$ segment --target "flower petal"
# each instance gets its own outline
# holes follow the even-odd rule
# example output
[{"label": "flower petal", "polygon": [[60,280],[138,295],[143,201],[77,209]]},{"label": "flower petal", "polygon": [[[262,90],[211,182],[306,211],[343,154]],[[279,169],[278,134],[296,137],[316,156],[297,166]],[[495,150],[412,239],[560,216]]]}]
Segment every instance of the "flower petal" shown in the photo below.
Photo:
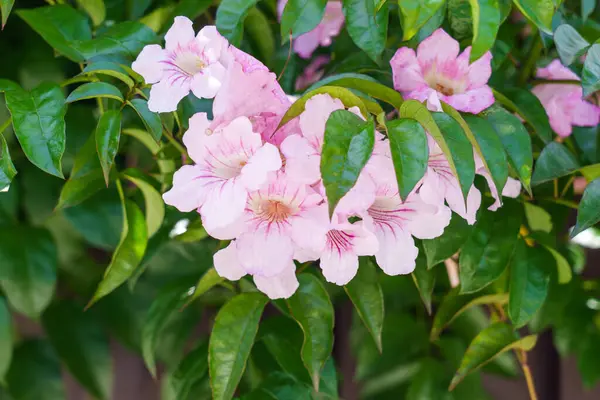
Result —
[{"label": "flower petal", "polygon": [[247,274],[239,261],[238,254],[235,241],[232,241],[227,247],[218,251],[213,257],[213,262],[215,269],[220,276],[233,281],[238,280]]},{"label": "flower petal", "polygon": [[492,71],[491,64],[492,54],[488,51],[482,56],[477,60],[469,66],[468,70],[469,90],[475,89],[486,85],[491,76]]},{"label": "flower petal", "polygon": [[597,106],[584,100],[580,99],[575,101],[571,112],[572,121],[573,125],[580,126],[594,126],[600,124],[600,107]]},{"label": "flower petal", "polygon": [[182,139],[190,157],[195,163],[201,163],[205,156],[205,139],[208,137],[206,132],[210,124],[206,113],[195,113],[189,120],[189,128],[185,133]]},{"label": "flower petal", "polygon": [[450,209],[466,220],[469,225],[473,225],[476,221],[476,214],[481,204],[481,192],[473,185],[467,195],[466,208],[464,198],[456,179],[454,179],[454,182],[446,187],[445,197]]},{"label": "flower petal", "polygon": [[166,57],[166,52],[158,45],[147,45],[142,50],[136,59],[132,64],[132,69],[143,77],[146,84],[154,84],[160,81],[163,76],[163,67],[161,63]]},{"label": "flower petal", "polygon": [[442,100],[446,102],[459,111],[477,114],[489,107],[493,104],[495,100],[491,89],[488,85],[469,90],[464,93],[457,94],[450,96],[442,96]]},{"label": "flower petal", "polygon": [[281,157],[278,149],[273,145],[269,143],[265,143],[262,147],[258,149],[241,170],[240,178],[245,187],[249,190],[258,190],[262,184],[266,182],[267,180],[268,173],[278,171],[282,165]]},{"label": "flower petal", "polygon": [[222,228],[234,223],[243,214],[248,195],[242,183],[237,179],[230,179],[225,181],[216,182],[212,184],[204,202],[201,207],[200,211],[203,217],[205,227],[207,230]]},{"label": "flower petal", "polygon": [[296,134],[292,134],[284,139],[280,146],[280,150],[285,158],[285,173],[291,179],[300,183],[313,184],[317,182],[321,179],[320,170],[320,157],[313,147],[309,143],[306,139]]},{"label": "flower petal", "polygon": [[150,91],[150,94],[148,102],[148,107],[151,112],[169,112],[176,111],[178,103],[186,96],[189,94],[189,84],[185,81],[180,81],[172,85],[168,82],[168,79],[163,79],[158,83],[153,85]]},{"label": "flower petal", "polygon": [[451,210],[447,207],[443,205],[433,205],[427,204],[421,201],[418,196],[413,196],[407,202],[407,206],[412,208],[414,212],[407,224],[408,231],[417,238],[422,239],[432,239],[441,236],[445,228],[449,225],[451,217]]},{"label": "flower petal", "polygon": [[379,250],[375,255],[377,263],[382,270],[388,275],[392,276],[412,273],[415,267],[415,261],[418,254],[418,250],[411,235],[407,232],[399,229],[393,232],[380,230],[375,233],[379,242]]},{"label": "flower petal", "polygon": [[270,229],[260,229],[256,231],[242,234],[237,240],[240,261],[248,273],[265,277],[272,277],[278,275],[287,267],[293,258],[294,248],[290,237],[276,228]]},{"label": "flower petal", "polygon": [[171,51],[175,50],[179,47],[183,47],[187,45],[190,41],[194,40],[195,34],[192,22],[188,17],[178,16],[174,18],[174,23],[165,35],[165,48]]},{"label": "flower petal", "polygon": [[196,97],[209,99],[215,97],[222,85],[222,81],[224,80],[226,72],[225,68],[219,63],[213,63],[208,66],[202,71],[193,76],[190,88]]},{"label": "flower petal", "polygon": [[436,60],[441,63],[448,61],[455,61],[459,53],[459,45],[457,41],[450,36],[441,28],[439,28],[430,36],[420,43],[417,49],[417,57],[422,69],[424,69]]},{"label": "flower petal", "polygon": [[173,175],[173,187],[168,191],[163,194],[163,199],[166,204],[174,206],[181,212],[189,212],[200,207],[203,201],[203,183],[196,178],[201,175],[203,171],[199,167],[190,165],[184,165]]},{"label": "flower petal", "polygon": [[420,64],[418,63],[415,51],[407,47],[403,47],[398,49],[390,61],[393,75],[393,84],[395,89],[402,92],[411,91],[415,90],[427,85],[424,79]]},{"label": "flower petal", "polygon": [[358,257],[353,251],[337,251],[339,250],[330,248],[325,250],[321,256],[320,265],[323,275],[327,281],[341,286],[350,282],[357,272],[359,264]]},{"label": "flower petal", "polygon": [[279,274],[271,277],[266,277],[259,275],[254,275],[253,279],[258,289],[265,294],[271,299],[286,299],[292,296],[299,286],[299,283],[296,277],[294,261],[291,261],[289,265],[284,268]]}]

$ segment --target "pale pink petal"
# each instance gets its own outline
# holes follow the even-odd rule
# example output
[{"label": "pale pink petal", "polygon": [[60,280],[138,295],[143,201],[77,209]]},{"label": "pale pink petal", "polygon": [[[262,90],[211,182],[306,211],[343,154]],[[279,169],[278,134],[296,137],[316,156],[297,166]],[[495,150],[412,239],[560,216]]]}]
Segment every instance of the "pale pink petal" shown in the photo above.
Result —
[{"label": "pale pink petal", "polygon": [[233,281],[238,280],[247,274],[246,273],[239,261],[238,254],[235,241],[232,241],[227,247],[218,251],[213,257],[213,261],[215,269],[220,276]]},{"label": "pale pink petal", "polygon": [[311,208],[303,213],[301,218],[294,218],[291,222],[291,235],[294,242],[299,248],[307,251],[306,257],[310,256],[307,254],[320,254],[324,249],[330,222],[326,205],[324,204]]},{"label": "pale pink petal", "polygon": [[415,90],[404,94],[405,99],[412,99],[420,101],[418,102],[423,102],[428,100],[432,94],[434,92],[437,96],[437,92],[433,89],[428,86],[423,87]]},{"label": "pale pink petal", "polygon": [[477,60],[469,66],[468,70],[469,90],[475,89],[486,85],[490,77],[492,72],[491,65],[492,54],[488,51],[482,56]]},{"label": "pale pink petal", "polygon": [[388,275],[392,276],[412,273],[415,267],[415,261],[418,254],[418,250],[411,235],[403,230],[399,229],[392,232],[377,231],[376,235],[379,242],[379,250],[375,255],[378,266]]},{"label": "pale pink petal", "polygon": [[268,173],[280,170],[282,163],[279,151],[276,147],[266,142],[262,147],[258,149],[241,170],[240,178],[244,185],[249,190],[258,190],[262,184],[266,182]]},{"label": "pale pink petal", "polygon": [[205,140],[207,136],[206,132],[210,124],[206,113],[195,113],[189,120],[189,128],[184,135],[182,139],[190,157],[194,162],[199,163],[204,159],[205,151]]},{"label": "pale pink petal", "polygon": [[430,36],[420,43],[417,49],[417,58],[422,68],[424,68],[432,63],[436,60],[439,62],[454,61],[457,57],[459,53],[459,45],[457,41],[451,37],[441,28],[439,28]]},{"label": "pale pink petal", "polygon": [[196,178],[202,174],[202,171],[199,167],[190,165],[184,165],[173,175],[173,187],[168,191],[163,194],[163,199],[166,204],[174,206],[181,212],[189,212],[200,207],[204,199],[203,183]]},{"label": "pale pink petal", "polygon": [[421,67],[417,60],[415,51],[407,47],[403,47],[398,49],[390,61],[393,75],[393,84],[395,89],[402,92],[411,91],[415,90],[427,85],[423,77]]},{"label": "pale pink petal", "polygon": [[552,80],[580,80],[578,76],[572,71],[567,67],[563,66],[559,59],[554,59],[549,65],[544,68],[537,69],[536,76],[540,78]]},{"label": "pale pink petal", "polygon": [[213,227],[206,223],[206,218],[202,217],[203,226],[206,231],[210,236],[215,238],[219,240],[230,240],[238,237],[249,229],[247,222],[243,216],[242,216],[230,224],[225,226]]},{"label": "pale pink petal", "polygon": [[210,190],[200,210],[205,222],[206,229],[216,229],[228,226],[237,220],[243,213],[248,195],[242,183],[237,179],[230,179],[230,180],[219,182],[211,186]]},{"label": "pale pink petal", "polygon": [[150,91],[150,94],[148,102],[148,107],[151,112],[169,112],[176,111],[178,103],[186,96],[189,94],[190,89],[189,84],[184,81],[177,82],[175,85],[171,85],[168,81],[168,79],[163,79],[158,83],[153,85]]},{"label": "pale pink petal", "polygon": [[135,61],[132,64],[132,69],[143,77],[146,84],[153,84],[159,82],[163,76],[163,66],[161,63],[166,57],[166,52],[158,45],[147,45],[142,50]]},{"label": "pale pink petal", "polygon": [[517,198],[520,195],[522,186],[519,180],[509,177],[508,177],[507,181],[502,191],[502,196],[507,197],[513,198]]},{"label": "pale pink petal", "polygon": [[270,277],[278,275],[287,267],[293,258],[294,248],[291,238],[284,233],[279,232],[277,229],[266,230],[262,229],[257,231],[242,234],[237,240],[237,244],[239,253],[240,260],[246,271],[253,275],[259,275],[265,277]]},{"label": "pale pink petal", "polygon": [[450,96],[443,96],[442,99],[457,110],[459,111],[477,114],[489,107],[493,104],[495,100],[491,88],[488,86],[483,86],[478,88],[470,90],[464,93],[457,94]]},{"label": "pale pink petal", "polygon": [[339,99],[331,97],[329,94],[317,94],[309,99],[305,105],[305,111],[300,115],[299,120],[300,127],[302,134],[319,153],[321,149],[325,130],[326,123],[331,113],[336,110],[344,109],[344,105]]},{"label": "pale pink petal", "polygon": [[208,66],[202,71],[194,75],[191,84],[191,90],[196,97],[209,99],[215,97],[222,85],[222,81],[224,80],[226,72],[225,68],[219,63],[213,63]]},{"label": "pale pink petal", "polygon": [[549,118],[550,125],[552,128],[559,136],[564,137],[570,136],[572,132],[571,117],[567,112],[567,108],[564,106],[564,102],[558,97],[552,97],[550,100],[543,103],[544,107]]},{"label": "pale pink petal", "polygon": [[211,64],[217,62],[223,53],[227,51],[228,47],[228,42],[224,37],[220,35],[214,25],[206,26],[201,29],[196,36],[197,41],[203,49],[204,55]]},{"label": "pale pink petal", "polygon": [[580,126],[594,126],[600,124],[600,107],[597,106],[584,100],[580,99],[575,101],[571,112],[572,121],[573,125]]},{"label": "pale pink petal", "polygon": [[296,134],[292,134],[283,140],[280,146],[281,152],[285,158],[285,173],[291,179],[300,183],[313,184],[317,182],[321,179],[320,172],[320,157],[316,151],[309,143],[306,139]]},{"label": "pale pink petal", "polygon": [[194,40],[195,34],[192,22],[188,17],[178,16],[174,18],[174,23],[165,35],[165,48],[168,50],[175,50],[179,47],[183,47],[187,45],[190,41]]},{"label": "pale pink petal", "polygon": [[406,223],[408,231],[414,236],[420,239],[432,239],[441,236],[445,228],[449,225],[451,217],[451,210],[447,207],[443,205],[432,205],[424,203],[417,195],[413,195],[407,203],[415,212]]},{"label": "pale pink petal", "polygon": [[467,195],[466,208],[464,198],[457,181],[452,184],[447,186],[445,194],[446,200],[450,209],[466,220],[469,225],[473,225],[476,221],[476,214],[481,204],[481,194],[479,190],[472,186]]},{"label": "pale pink petal", "polygon": [[338,249],[326,249],[321,256],[320,265],[323,274],[326,280],[331,283],[342,286],[350,282],[357,272],[359,264],[358,257],[353,251],[338,251]]},{"label": "pale pink petal", "polygon": [[365,228],[365,226],[361,224],[353,224],[351,230],[355,236],[354,236],[352,244],[353,244],[353,250],[357,255],[362,256],[370,256],[374,255],[378,252],[379,248],[379,242],[377,238],[373,232]]},{"label": "pale pink petal", "polygon": [[309,59],[314,51],[319,47],[320,37],[320,32],[316,29],[301,35],[296,38],[293,42],[293,46],[294,52],[304,59]]},{"label": "pale pink petal", "polygon": [[419,190],[420,198],[425,202],[429,204],[436,205],[443,205],[445,196],[445,188],[444,184],[440,179],[437,173],[429,167],[422,181],[422,184]]},{"label": "pale pink petal", "polygon": [[428,98],[427,99],[427,108],[431,111],[437,112],[441,112],[443,111],[439,97],[439,93],[435,91],[431,91]]},{"label": "pale pink petal", "polygon": [[347,217],[355,215],[361,215],[365,213],[368,208],[372,205],[375,200],[376,190],[375,182],[371,178],[370,174],[366,173],[361,173],[354,187],[351,188],[349,192],[341,198],[336,207],[335,213]]},{"label": "pale pink petal", "polygon": [[319,55],[305,68],[302,74],[296,79],[295,86],[295,91],[300,91],[305,89],[322,78],[325,72],[324,66],[328,64],[330,60],[330,57],[325,55]]},{"label": "pale pink petal", "polygon": [[299,286],[299,283],[296,277],[295,270],[295,266],[293,260],[280,274],[270,277],[266,277],[258,275],[254,275],[253,279],[258,289],[265,294],[271,299],[286,299],[292,296]]}]

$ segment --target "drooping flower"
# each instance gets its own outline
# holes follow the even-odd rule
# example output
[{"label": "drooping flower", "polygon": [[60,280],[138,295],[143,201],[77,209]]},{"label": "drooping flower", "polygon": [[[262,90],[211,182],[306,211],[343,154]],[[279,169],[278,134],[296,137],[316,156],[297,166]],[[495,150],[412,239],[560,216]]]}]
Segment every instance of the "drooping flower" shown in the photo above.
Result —
[{"label": "drooping flower", "polygon": [[[551,127],[560,137],[568,137],[572,132],[572,126],[594,126],[600,124],[600,107],[597,106],[587,101],[583,98],[583,91],[581,85],[565,84],[541,84],[534,87],[532,91],[540,100],[544,107],[548,115]],[[578,76],[568,68],[562,65],[558,59],[551,62],[547,67],[538,69],[536,75],[539,78],[550,80],[580,80]]]},{"label": "drooping flower", "polygon": [[[293,44],[294,52],[301,57],[306,59],[310,58],[313,52],[320,46],[327,46],[331,45],[333,37],[339,35],[345,20],[342,8],[342,3],[337,1],[329,1],[326,6],[323,18],[319,24],[314,29],[295,38]],[[279,0],[278,7],[278,12],[280,19],[288,0]]]},{"label": "drooping flower", "polygon": [[400,48],[390,62],[393,74],[394,88],[402,93],[407,99],[415,99],[421,102],[426,101],[429,109],[433,111],[442,111],[440,101],[444,101],[459,111],[477,114],[493,104],[494,98],[491,88],[486,84],[491,74],[491,60],[492,56],[489,51],[473,63],[469,64],[471,48],[469,45],[459,56],[459,44],[441,28],[420,43],[416,51],[406,47]]},{"label": "drooping flower", "polygon": [[[286,160],[285,173],[292,179],[305,184],[314,184],[319,182],[321,178],[320,171],[320,162],[326,124],[331,112],[345,108],[343,103],[338,99],[326,94],[317,94],[309,99],[306,103],[304,112],[298,117],[300,134],[292,134],[284,139],[280,147],[282,153]],[[356,107],[351,107],[350,111],[360,116],[360,110]]]},{"label": "drooping flower", "polygon": [[221,87],[226,71],[221,59],[228,46],[227,40],[220,35],[214,26],[205,26],[196,36],[192,26],[192,21],[185,17],[175,17],[174,23],[165,36],[165,50],[158,45],[146,45],[132,65],[132,69],[141,75],[147,83],[152,85],[148,105],[149,109],[154,112],[168,112],[175,111],[180,100],[184,98],[191,90],[198,98],[213,98]]},{"label": "drooping flower", "polygon": [[263,143],[259,134],[253,131],[250,121],[245,117],[239,117],[218,131],[208,135],[206,133],[210,124],[205,113],[199,113],[190,118],[190,128],[184,136],[183,140],[195,165],[185,165],[175,173],[173,188],[163,195],[165,202],[176,207],[185,213],[199,208],[206,230],[223,228],[229,225],[240,217],[244,211],[249,192],[256,190],[268,179],[268,173],[281,169],[281,160],[278,149],[269,143]]},{"label": "drooping flower", "polygon": [[429,147],[429,155],[428,166],[419,189],[419,195],[424,202],[435,205],[443,205],[445,201],[451,209],[467,221],[471,225],[475,223],[476,218],[476,214],[481,204],[481,193],[473,184],[467,194],[466,203],[458,180],[452,171],[445,155],[435,141],[429,135],[428,139]]},{"label": "drooping flower", "polygon": [[324,67],[330,62],[330,57],[325,55],[319,55],[306,67],[301,75],[296,79],[295,86],[295,91],[301,91],[307,88],[318,81],[322,78],[325,72]]},{"label": "drooping flower", "polygon": [[495,211],[501,206],[500,196],[514,198],[518,197],[521,191],[521,184],[519,180],[509,177],[508,178],[501,192],[501,196],[498,195],[498,190],[490,174],[486,169],[483,164],[480,157],[476,154],[475,158],[476,166],[476,173],[484,177],[488,184],[492,196],[496,201],[488,207],[488,210]]}]

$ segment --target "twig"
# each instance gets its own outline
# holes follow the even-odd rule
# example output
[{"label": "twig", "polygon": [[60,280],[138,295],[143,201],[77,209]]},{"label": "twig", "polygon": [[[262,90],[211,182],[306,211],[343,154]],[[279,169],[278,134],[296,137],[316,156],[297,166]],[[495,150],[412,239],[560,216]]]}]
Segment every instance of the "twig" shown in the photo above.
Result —
[{"label": "twig", "polygon": [[451,258],[447,258],[444,262],[447,272],[450,285],[453,288],[457,287],[460,283],[460,281],[458,271],[458,264]]},{"label": "twig", "polygon": [[529,366],[527,360],[527,353],[522,349],[515,352],[519,361],[525,376],[526,381],[530,399],[533,400],[538,400],[534,382],[530,367]]},{"label": "twig", "polygon": [[565,186],[561,192],[560,195],[561,198],[565,196],[568,190],[573,183],[576,177],[575,175],[572,175],[567,182]]},{"label": "twig", "polygon": [[277,81],[280,81],[286,69],[291,58],[292,52],[292,32],[290,32],[289,37],[289,48],[287,58],[282,70],[279,75],[277,79]]}]

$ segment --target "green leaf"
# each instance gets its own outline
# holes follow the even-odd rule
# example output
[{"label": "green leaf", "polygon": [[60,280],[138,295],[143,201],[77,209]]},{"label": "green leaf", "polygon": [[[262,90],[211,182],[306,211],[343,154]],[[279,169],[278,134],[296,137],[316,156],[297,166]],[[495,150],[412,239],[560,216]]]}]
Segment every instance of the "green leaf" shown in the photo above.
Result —
[{"label": "green leaf", "polygon": [[600,221],[600,178],[597,178],[587,185],[580,202],[577,217],[577,222],[573,230],[571,231],[570,236],[573,237],[594,225]]},{"label": "green leaf", "polygon": [[92,20],[94,26],[98,26],[105,20],[106,14],[106,8],[103,0],[76,0],[76,2],[80,8],[84,10],[88,14]]},{"label": "green leaf", "polygon": [[270,22],[263,12],[256,7],[252,7],[249,11],[244,22],[244,29],[252,40],[253,47],[256,47],[259,58],[268,64],[273,59],[275,51],[275,40],[270,27]]},{"label": "green leaf", "polygon": [[209,369],[213,400],[228,400],[232,398],[243,373],[254,342],[262,312],[268,300],[265,296],[259,293],[242,293],[227,302],[218,312],[209,341]]},{"label": "green leaf", "polygon": [[415,269],[412,274],[413,281],[426,308],[429,315],[431,315],[432,307],[431,309],[433,291],[435,284],[435,272],[428,269],[424,255],[420,251],[416,260]]},{"label": "green leaf", "polygon": [[255,6],[258,0],[223,0],[219,5],[216,14],[216,26],[220,34],[224,36],[233,46],[239,46],[241,43],[243,31],[244,21],[250,9]]},{"label": "green leaf", "polygon": [[324,16],[327,0],[288,0],[281,17],[281,28],[282,44],[285,44],[289,39],[290,32],[294,38],[295,38],[314,29],[320,23]]},{"label": "green leaf", "polygon": [[595,9],[597,4],[595,0],[581,0],[581,14],[582,18],[584,21],[592,14]]},{"label": "green leaf", "polygon": [[60,53],[75,62],[84,62],[84,55],[76,48],[75,43],[78,41],[92,39],[91,30],[87,18],[81,13],[67,5],[57,5],[31,9],[23,9],[16,11],[17,15],[21,18],[51,46]]},{"label": "green leaf", "polygon": [[473,226],[468,224],[466,220],[453,212],[450,223],[444,230],[444,234],[434,239],[422,240],[425,255],[426,255],[428,269],[432,269],[431,268],[456,254],[465,243],[471,234]]},{"label": "green leaf", "polygon": [[472,9],[473,29],[472,49],[470,55],[470,61],[472,62],[478,59],[491,49],[495,41],[501,21],[500,10],[498,4],[498,0],[469,0]]},{"label": "green leaf", "polygon": [[454,164],[456,171],[456,175],[460,184],[463,195],[465,199],[472,186],[475,175],[475,163],[473,155],[473,147],[460,124],[452,117],[445,113],[437,113],[432,113],[433,119],[439,128],[444,138]]},{"label": "green leaf", "polygon": [[423,358],[420,362],[420,366],[419,370],[410,381],[405,400],[421,400],[425,399],[448,400],[453,399],[447,388],[448,380],[447,367],[440,361],[430,358]]},{"label": "green leaf", "polygon": [[192,389],[204,379],[208,370],[208,342],[203,342],[187,354],[187,356],[182,360],[172,376],[171,382],[175,391],[175,399],[188,399],[190,394],[192,393]]},{"label": "green leaf", "polygon": [[157,142],[159,141],[162,136],[162,131],[163,129],[161,120],[159,114],[151,112],[148,108],[147,101],[142,99],[137,98],[127,102],[127,104],[133,108],[139,116],[147,130]]},{"label": "green leaf", "polygon": [[384,316],[384,303],[383,294],[378,281],[377,272],[374,265],[368,257],[359,258],[360,263],[357,275],[347,284],[343,287],[353,303],[358,314],[372,336],[379,351],[382,352],[381,333],[382,333]]},{"label": "green leaf", "polygon": [[13,334],[12,332],[13,328],[11,315],[4,297],[0,297],[0,382],[5,383],[5,376],[11,363],[13,348]]},{"label": "green leaf", "polygon": [[445,0],[428,0],[422,1],[402,0],[398,0],[398,4],[400,11],[400,16],[403,34],[403,41],[410,40],[429,19],[435,14],[437,10],[443,6]]},{"label": "green leaf", "polygon": [[[172,12],[170,20],[172,20],[176,16],[185,16],[193,21],[208,9],[212,4],[212,0],[179,0]],[[221,29],[218,30],[221,32]]]},{"label": "green leaf", "polygon": [[90,135],[84,146],[80,149],[75,158],[71,174],[61,191],[57,208],[60,209],[74,206],[84,201],[105,187],[103,173],[97,155],[95,135]]},{"label": "green leaf", "polygon": [[112,257],[111,261],[105,272],[103,279],[99,284],[93,297],[87,307],[89,307],[98,300],[111,292],[123,283],[129,278],[141,261],[144,255],[146,249],[148,238],[148,233],[144,217],[138,206],[130,200],[126,200],[122,198],[122,204],[124,216],[122,233],[120,242]]},{"label": "green leaf", "polygon": [[532,127],[540,138],[545,143],[552,141],[553,133],[551,129],[546,111],[539,100],[534,94],[527,90],[519,88],[506,88],[502,90],[505,95],[495,90],[493,92],[496,100],[506,107],[510,111],[515,112]]},{"label": "green leaf", "polygon": [[389,11],[388,5],[384,4],[381,9],[376,11],[376,0],[343,0],[343,12],[345,17],[346,29],[354,42],[359,48],[367,53],[372,60],[377,61],[385,49],[388,29]]},{"label": "green leaf", "polygon": [[547,295],[550,276],[550,267],[554,262],[552,255],[542,247],[528,247],[524,240],[518,240],[510,265],[510,283],[508,313],[515,327],[520,328],[526,324],[542,306]]},{"label": "green leaf", "polygon": [[66,112],[65,99],[59,86],[52,83],[43,83],[29,92],[17,89],[6,92],[6,104],[12,116],[15,133],[27,158],[37,167],[50,174],[63,178],[61,167],[61,161],[65,148],[65,123],[64,119]]},{"label": "green leaf", "polygon": [[452,30],[454,37],[459,40],[467,39],[473,35],[473,25],[472,8],[470,4],[470,0],[447,0],[447,9],[448,21]]},{"label": "green leaf", "polygon": [[146,223],[148,231],[148,238],[152,237],[157,232],[161,226],[165,216],[165,207],[161,195],[145,175],[140,171],[136,169],[128,169],[123,173],[123,177],[136,185],[142,193],[144,197],[145,205]]},{"label": "green leaf", "polygon": [[187,305],[201,296],[209,290],[224,281],[224,278],[218,275],[217,271],[211,266],[198,281],[194,289],[194,293],[190,298]]},{"label": "green leaf", "polygon": [[499,138],[506,153],[510,164],[518,176],[525,189],[531,194],[531,180],[533,161],[531,138],[523,125],[517,117],[500,107],[493,107],[485,112],[484,117],[490,122]]},{"label": "green leaf", "polygon": [[528,224],[532,231],[540,231],[550,233],[553,228],[552,218],[550,214],[544,209],[531,203],[527,202],[524,205],[525,214]]},{"label": "green leaf", "polygon": [[372,154],[374,143],[374,124],[372,120],[365,121],[349,111],[343,110],[335,110],[328,118],[325,129],[321,160],[321,170],[323,182],[328,200],[330,217],[340,200],[355,184],[363,168]]},{"label": "green leaf", "polygon": [[0,135],[0,144],[1,148],[0,159],[0,192],[4,192],[8,190],[13,179],[16,176],[17,172],[12,161],[7,143],[3,135]]},{"label": "green leaf", "polygon": [[49,304],[55,289],[57,269],[57,249],[50,233],[47,229],[29,227],[21,225],[10,228],[0,230],[0,284],[12,307],[19,312],[35,319]]},{"label": "green leaf", "polygon": [[0,11],[2,19],[2,28],[3,30],[5,26],[9,15],[12,9],[15,0],[0,0]]},{"label": "green leaf", "polygon": [[134,81],[129,76],[127,71],[122,67],[118,64],[112,62],[106,61],[98,61],[87,65],[79,75],[80,76],[94,75],[97,74],[113,77],[123,82],[131,89],[134,85]]},{"label": "green leaf", "polygon": [[543,245],[551,254],[554,258],[556,264],[558,276],[557,279],[559,284],[565,284],[570,282],[572,278],[572,271],[569,262],[563,255],[553,248],[551,246]]},{"label": "green leaf", "polygon": [[573,126],[572,129],[573,136],[577,145],[577,148],[581,150],[582,156],[584,163],[596,163],[600,162],[600,135],[598,135],[599,127],[597,126],[583,127]]},{"label": "green leaf", "polygon": [[536,162],[532,178],[532,185],[534,186],[571,174],[580,168],[580,165],[574,155],[562,144],[555,142],[551,142],[543,148]]},{"label": "green leaf", "polygon": [[386,123],[392,158],[400,196],[402,199],[406,199],[415,186],[423,177],[427,169],[429,152],[428,151],[427,138],[423,127],[416,121],[412,119],[398,119]]},{"label": "green leaf", "polygon": [[158,42],[158,37],[149,27],[140,22],[134,21],[127,21],[116,24],[105,30],[94,39],[78,43],[77,47],[81,53],[87,59],[103,55],[121,55],[133,60],[142,49],[146,45]]},{"label": "green leaf", "polygon": [[534,24],[542,31],[552,36],[552,20],[555,10],[553,0],[513,0],[514,4],[518,7],[522,14]]},{"label": "green leaf", "polygon": [[51,345],[47,341],[40,339],[31,339],[23,342],[15,349],[13,356],[13,361],[7,374],[6,381],[11,396],[16,400],[63,400],[66,398],[62,375],[60,362]]},{"label": "green leaf", "polygon": [[161,150],[160,146],[148,132],[144,130],[132,128],[127,128],[122,130],[123,134],[133,137],[143,144],[148,150],[153,155],[157,155]]},{"label": "green leaf", "polygon": [[[248,394],[241,397],[240,400],[278,400],[282,399],[309,400],[315,398],[310,385],[300,382],[292,376],[278,371],[270,373],[265,380],[261,382],[260,386]],[[326,396],[324,398],[330,398]]]},{"label": "green leaf", "polygon": [[323,86],[306,93],[292,104],[286,112],[279,123],[279,127],[283,126],[288,122],[298,116],[304,111],[306,102],[311,98],[319,94],[327,94],[334,98],[338,99],[348,108],[355,106],[359,108],[363,116],[367,116],[368,112],[363,101],[351,91],[343,87],[329,86]]},{"label": "green leaf", "polygon": [[485,168],[489,173],[499,194],[501,193],[506,183],[508,176],[508,165],[505,152],[503,150],[503,145],[493,126],[485,119],[472,115],[465,114],[464,119],[468,126],[464,131],[467,137],[480,157]]},{"label": "green leaf", "polygon": [[325,86],[338,86],[346,88],[358,90],[373,98],[381,100],[397,108],[401,106],[403,99],[400,93],[384,85],[367,75],[352,73],[342,73],[324,78],[310,87],[307,91],[307,93],[320,87]]},{"label": "green leaf", "polygon": [[96,147],[105,182],[108,187],[109,184],[109,175],[118,149],[121,132],[121,114],[120,110],[109,110],[101,115],[96,128],[95,135]]},{"label": "green leaf", "polygon": [[90,82],[82,85],[77,88],[67,97],[66,102],[70,103],[81,100],[96,98],[108,98],[123,102],[124,99],[120,91],[113,85],[103,82]]},{"label": "green leaf", "polygon": [[458,288],[451,290],[443,299],[439,306],[433,321],[432,328],[429,340],[434,341],[438,339],[442,331],[466,311],[478,305],[493,304],[503,305],[507,303],[509,299],[509,295],[505,293],[501,294],[482,295],[478,294],[459,294]]},{"label": "green leaf", "polygon": [[324,286],[318,278],[310,274],[302,274],[297,277],[301,285],[296,292],[287,302],[290,312],[304,333],[304,340],[301,352],[302,360],[312,379],[313,387],[318,391],[321,370],[331,353],[333,346],[333,334],[334,312],[332,303]]},{"label": "green leaf", "polygon": [[512,327],[501,322],[498,322],[491,325],[478,334],[473,340],[469,346],[462,360],[461,364],[450,385],[449,390],[453,390],[468,374],[473,372],[502,354],[513,349],[521,349],[525,351],[529,351],[534,347],[537,340],[537,335],[530,335],[520,339]]},{"label": "green leaf", "polygon": [[72,302],[61,301],[50,306],[44,313],[42,317],[43,326],[53,346],[74,377],[96,398],[107,399],[111,397],[112,379],[111,357],[108,338],[101,323],[90,313],[86,313],[78,306]]},{"label": "green leaf", "polygon": [[556,30],[553,37],[558,53],[562,62],[565,66],[569,66],[583,55],[590,45],[573,27],[567,24],[561,24]]},{"label": "green leaf", "polygon": [[145,316],[142,329],[141,342],[142,353],[144,361],[148,369],[154,378],[156,378],[156,373],[155,352],[161,338],[161,334],[171,316],[179,312],[181,307],[184,305],[188,298],[189,286],[171,285],[163,288],[155,298]]},{"label": "green leaf", "polygon": [[599,90],[600,90],[600,42],[592,45],[587,53],[582,74],[583,97],[585,97]]},{"label": "green leaf", "polygon": [[519,232],[523,219],[523,208],[517,201],[506,201],[503,207],[494,212],[484,211],[480,213],[471,235],[461,250],[460,257],[460,271],[461,293],[471,293],[482,289],[498,278],[506,268],[510,260],[516,244]]}]

